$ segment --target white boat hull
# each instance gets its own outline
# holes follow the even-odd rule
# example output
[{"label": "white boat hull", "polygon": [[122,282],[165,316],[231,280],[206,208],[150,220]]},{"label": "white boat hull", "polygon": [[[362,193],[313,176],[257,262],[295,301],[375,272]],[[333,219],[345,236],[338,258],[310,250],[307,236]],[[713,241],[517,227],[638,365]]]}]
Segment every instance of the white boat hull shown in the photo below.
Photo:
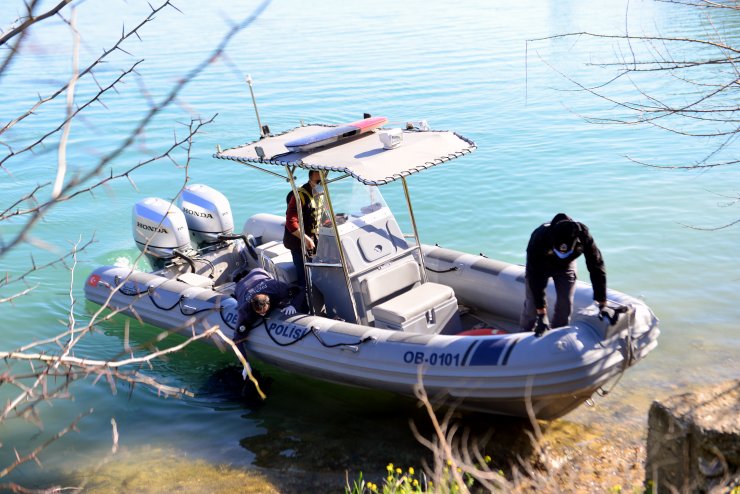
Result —
[{"label": "white boat hull", "polygon": [[[649,353],[657,344],[657,319],[643,302],[616,291],[608,291],[609,302],[632,307],[624,319],[614,327],[597,318],[590,285],[578,282],[571,326],[551,331],[538,339],[531,333],[512,332],[498,335],[423,334],[364,326],[318,316],[300,314],[288,318],[276,311],[250,332],[245,346],[248,356],[302,375],[342,384],[389,391],[412,396],[420,378],[428,395],[463,409],[526,417],[529,405],[539,419],[552,419],[562,416],[590,398],[595,391]],[[85,284],[85,296],[91,301],[139,318],[147,323],[191,335],[217,324],[231,334],[236,322],[236,304],[227,283],[217,289],[197,286],[161,275],[106,265],[94,271]],[[524,296],[523,267],[442,248],[423,246],[424,258],[430,281],[452,287],[463,314],[469,310],[481,320],[494,321],[499,328],[514,331]]]}]

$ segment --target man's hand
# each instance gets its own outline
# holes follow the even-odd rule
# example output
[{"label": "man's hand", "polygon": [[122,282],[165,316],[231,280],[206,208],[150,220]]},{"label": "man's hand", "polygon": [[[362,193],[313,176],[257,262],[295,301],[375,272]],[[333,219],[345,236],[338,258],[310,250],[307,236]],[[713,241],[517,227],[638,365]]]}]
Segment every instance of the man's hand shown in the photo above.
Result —
[{"label": "man's hand", "polygon": [[551,329],[548,317],[546,313],[537,314],[537,319],[534,331],[536,337],[540,337],[547,331]]},{"label": "man's hand", "polygon": [[282,313],[288,316],[292,316],[292,315],[296,314],[297,311],[296,310],[292,305],[289,305],[282,309]]},{"label": "man's hand", "polygon": [[611,325],[615,325],[618,320],[619,314],[627,310],[620,308],[616,310],[605,305],[598,304],[600,305],[599,314],[598,316],[600,320],[607,319]]}]

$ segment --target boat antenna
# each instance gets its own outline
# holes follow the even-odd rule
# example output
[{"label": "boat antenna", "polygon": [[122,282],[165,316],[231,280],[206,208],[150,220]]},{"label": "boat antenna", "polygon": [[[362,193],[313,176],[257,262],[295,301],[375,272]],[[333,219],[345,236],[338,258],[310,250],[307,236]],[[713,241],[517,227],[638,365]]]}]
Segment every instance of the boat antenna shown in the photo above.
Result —
[{"label": "boat antenna", "polygon": [[254,93],[252,83],[253,81],[250,74],[246,76],[246,81],[249,87],[250,92],[257,120],[258,125],[260,130],[260,136],[265,137],[269,132],[269,125],[262,126]]}]

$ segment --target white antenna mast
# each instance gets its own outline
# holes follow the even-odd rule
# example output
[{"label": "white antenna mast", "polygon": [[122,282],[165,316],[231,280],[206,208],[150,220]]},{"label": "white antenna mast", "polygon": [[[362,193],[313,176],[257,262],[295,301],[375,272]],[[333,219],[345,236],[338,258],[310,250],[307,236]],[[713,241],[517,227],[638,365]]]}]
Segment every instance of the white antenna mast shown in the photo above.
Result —
[{"label": "white antenna mast", "polygon": [[269,128],[266,124],[264,127],[261,123],[257,105],[253,90],[252,83],[253,81],[250,74],[246,76],[246,81],[249,87],[250,92],[260,132],[260,137],[265,137],[269,132]]}]

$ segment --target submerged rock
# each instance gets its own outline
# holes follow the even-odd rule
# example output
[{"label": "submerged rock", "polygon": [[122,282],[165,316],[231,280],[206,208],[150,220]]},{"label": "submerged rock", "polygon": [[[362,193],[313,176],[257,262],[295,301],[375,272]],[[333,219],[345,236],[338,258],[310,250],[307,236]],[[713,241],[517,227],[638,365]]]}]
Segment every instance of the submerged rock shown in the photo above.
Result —
[{"label": "submerged rock", "polygon": [[678,492],[682,493],[729,492],[740,483],[740,380],[734,380],[705,390],[678,395],[663,401],[654,401],[649,412],[647,449],[646,480],[656,488],[652,492]]}]

